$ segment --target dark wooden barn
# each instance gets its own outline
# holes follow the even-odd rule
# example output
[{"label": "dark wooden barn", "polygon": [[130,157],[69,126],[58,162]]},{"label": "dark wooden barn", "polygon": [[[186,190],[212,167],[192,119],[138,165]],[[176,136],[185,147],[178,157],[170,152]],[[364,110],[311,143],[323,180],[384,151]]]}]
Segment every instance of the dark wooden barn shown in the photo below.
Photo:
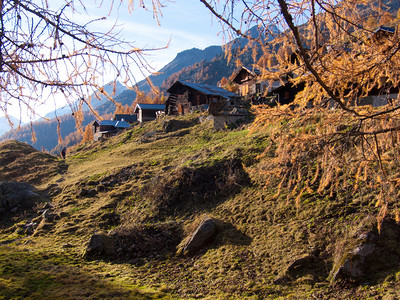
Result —
[{"label": "dark wooden barn", "polygon": [[138,103],[135,108],[134,113],[137,114],[137,118],[139,122],[151,121],[152,120],[156,119],[158,110],[159,111],[164,111],[165,109],[165,105],[163,104],[156,104]]},{"label": "dark wooden barn", "polygon": [[94,140],[97,141],[103,138],[109,137],[117,134],[122,130],[129,128],[130,128],[130,124],[125,121],[111,120],[107,120],[97,121],[98,120],[94,121],[93,126]]},{"label": "dark wooden barn", "polygon": [[166,102],[166,113],[170,115],[183,115],[197,109],[207,109],[210,105],[210,104],[222,102],[233,102],[241,96],[216,86],[211,86],[203,84],[186,82],[177,81],[166,91],[170,94]]}]

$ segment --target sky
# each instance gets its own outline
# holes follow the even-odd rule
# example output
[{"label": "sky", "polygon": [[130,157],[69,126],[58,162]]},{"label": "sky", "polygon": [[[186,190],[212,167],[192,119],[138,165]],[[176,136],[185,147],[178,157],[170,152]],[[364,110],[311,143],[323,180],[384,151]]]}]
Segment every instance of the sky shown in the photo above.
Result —
[{"label": "sky", "polygon": [[[203,49],[212,45],[221,45],[223,42],[223,38],[220,25],[201,2],[197,0],[180,0],[168,1],[161,11],[162,14],[159,19],[160,24],[159,26],[153,16],[153,11],[149,8],[149,10],[138,7],[139,1],[135,1],[135,5],[133,10],[129,12],[127,0],[120,1],[115,0],[114,7],[110,14],[109,1],[90,0],[85,2],[87,13],[82,12],[78,15],[74,16],[79,22],[106,16],[106,20],[101,21],[96,23],[96,30],[107,31],[114,23],[118,23],[118,29],[121,30],[121,34],[125,40],[132,42],[136,47],[143,48],[161,48],[168,45],[168,48],[150,52],[146,55],[146,59],[155,71],[160,69],[175,58],[178,53],[184,50],[194,48]],[[42,116],[55,109],[53,101],[49,102],[35,108]],[[62,96],[57,99],[57,108],[64,106],[66,103]],[[56,7],[61,3],[66,3],[62,0],[49,1],[49,5]],[[20,113],[10,107],[9,114],[18,117]],[[103,78],[106,84],[114,78]],[[138,72],[137,81],[144,79]],[[29,117],[27,116],[21,121],[25,122],[29,121]],[[103,3],[99,9],[100,2],[104,2]],[[152,1],[144,1],[148,4]]]}]

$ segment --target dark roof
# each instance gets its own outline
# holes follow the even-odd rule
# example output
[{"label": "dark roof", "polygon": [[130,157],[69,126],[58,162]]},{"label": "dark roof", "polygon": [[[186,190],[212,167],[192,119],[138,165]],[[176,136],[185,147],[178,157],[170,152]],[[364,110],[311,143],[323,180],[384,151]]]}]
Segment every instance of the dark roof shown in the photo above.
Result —
[{"label": "dark roof", "polygon": [[137,116],[135,113],[134,115],[130,114],[115,114],[114,116],[114,120],[118,120],[119,121],[123,120],[129,123],[130,122],[136,122],[137,120]]},{"label": "dark roof", "polygon": [[101,121],[96,121],[93,123],[98,123],[99,125],[108,126],[112,126],[116,128],[129,128],[130,126],[130,124],[125,121],[111,120],[103,120]]},{"label": "dark roof", "polygon": [[395,28],[393,27],[384,26],[380,26],[379,28],[375,30],[375,34],[376,33],[380,31],[383,31],[393,34],[395,33]]},{"label": "dark roof", "polygon": [[241,81],[239,75],[241,75],[243,73],[247,73],[253,77],[253,78],[259,75],[260,74],[260,70],[258,69],[253,70],[256,72],[254,72],[250,69],[252,68],[248,68],[244,66],[242,66],[235,72],[235,76],[234,76],[232,81],[236,83],[241,83]]},{"label": "dark roof", "polygon": [[165,110],[165,105],[163,104],[153,104],[141,103],[137,103],[135,109],[135,113],[137,109],[138,108],[144,110],[157,110],[155,111]]},{"label": "dark roof", "polygon": [[177,81],[167,90],[169,93],[173,93],[174,89],[179,85],[187,87],[195,90],[203,94],[213,96],[218,96],[222,97],[226,99],[232,99],[230,98],[240,97],[240,96],[232,92],[226,90],[222,88],[215,86],[211,86],[203,84]]},{"label": "dark roof", "polygon": [[114,126],[117,121],[111,120],[103,120],[99,122],[99,125],[112,126]]},{"label": "dark roof", "polygon": [[114,126],[114,127],[119,128],[130,128],[130,124],[128,122],[124,121],[116,121],[115,125]]}]

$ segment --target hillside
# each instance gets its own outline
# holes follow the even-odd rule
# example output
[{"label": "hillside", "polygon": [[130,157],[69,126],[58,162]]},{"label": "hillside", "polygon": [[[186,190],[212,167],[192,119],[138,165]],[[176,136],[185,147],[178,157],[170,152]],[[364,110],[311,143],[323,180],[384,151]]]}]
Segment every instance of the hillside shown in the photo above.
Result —
[{"label": "hillside", "polygon": [[[32,210],[18,211],[2,216],[0,236],[0,298],[41,298],[202,299],[395,299],[399,297],[400,277],[399,226],[387,216],[378,234],[376,227],[377,208],[375,183],[337,173],[339,185],[331,184],[318,191],[319,180],[313,182],[308,190],[298,196],[289,189],[281,189],[279,174],[283,171],[296,173],[297,168],[305,169],[317,162],[321,154],[310,151],[298,164],[280,163],[283,146],[276,143],[280,131],[288,146],[296,140],[290,128],[297,133],[311,134],[331,119],[335,120],[333,126],[348,123],[345,115],[330,111],[325,113],[317,112],[315,116],[278,119],[257,130],[245,124],[233,130],[214,132],[211,122],[199,113],[138,126],[102,143],[88,143],[68,155],[64,167],[57,172],[50,172],[39,182],[33,184],[44,197]],[[189,253],[180,249],[205,217],[213,219],[216,229],[211,238]],[[357,249],[365,249],[367,263],[360,259],[353,267],[364,272],[352,279],[346,272],[346,262],[351,262]],[[33,153],[30,147],[8,142],[7,147],[0,143],[0,160],[23,151]],[[20,168],[31,158],[19,154],[19,160],[4,166],[11,172]],[[351,147],[340,147],[349,162],[355,158]],[[360,180],[360,188],[354,191],[345,184]],[[320,170],[318,178],[323,178],[326,170]],[[91,249],[85,248],[92,235]],[[393,176],[398,176],[398,169],[392,168]],[[37,161],[37,168],[48,163]],[[389,161],[391,153],[382,153]],[[52,157],[52,162],[65,162]],[[25,172],[36,174],[33,168]],[[337,193],[330,193],[335,185]]]}]

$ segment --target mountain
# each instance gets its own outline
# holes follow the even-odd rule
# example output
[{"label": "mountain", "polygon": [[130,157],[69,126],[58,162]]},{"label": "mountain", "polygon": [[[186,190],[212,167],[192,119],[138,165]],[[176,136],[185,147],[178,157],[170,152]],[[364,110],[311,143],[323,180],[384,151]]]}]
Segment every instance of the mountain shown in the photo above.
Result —
[{"label": "mountain", "polygon": [[[173,74],[178,72],[187,67],[189,67],[204,61],[209,62],[217,57],[219,57],[223,54],[223,50],[221,46],[211,46],[202,50],[195,48],[185,50],[177,54],[175,58],[156,73],[158,74],[150,75],[148,78],[154,86],[161,87],[164,81],[171,77]],[[135,90],[127,89],[113,99],[123,105],[130,105],[135,99],[137,94]],[[142,92],[147,93],[151,91],[151,88],[147,80],[142,80],[137,84],[137,88]],[[114,105],[108,102],[98,109],[100,113],[111,113],[114,109]]]},{"label": "mountain", "polygon": [[[113,98],[117,96],[127,89],[124,85],[117,81],[115,84],[111,82],[103,86],[104,91]],[[91,104],[93,108],[96,108],[102,105],[106,102],[108,101],[106,96],[99,92],[96,92],[89,96],[91,100]],[[60,108],[56,110],[45,115],[45,117],[51,119],[57,116],[59,117],[60,116],[73,113],[69,105]],[[89,109],[87,105],[85,105],[83,109],[86,111],[90,110]]]},{"label": "mountain", "polygon": [[[49,120],[33,123],[32,127],[29,125],[21,126],[20,130],[14,129],[5,133],[0,139],[1,141],[14,139],[31,145],[39,150],[44,149],[50,151],[58,145],[58,120],[55,118]],[[74,116],[68,114],[58,117],[61,123],[60,132],[62,139],[67,139],[64,142],[66,146],[70,146],[79,142],[81,137],[75,132],[77,130]],[[84,119],[81,126],[85,126],[93,121],[94,117],[87,112],[83,114]],[[36,142],[33,142],[32,131],[34,132],[36,138]]]},{"label": "mountain", "polygon": [[[0,117],[0,136],[4,135],[4,134],[10,130],[11,130],[10,123],[9,125],[9,120],[5,117]],[[17,118],[10,116],[9,117],[10,120],[13,124],[14,128],[19,126],[19,121]]]}]

